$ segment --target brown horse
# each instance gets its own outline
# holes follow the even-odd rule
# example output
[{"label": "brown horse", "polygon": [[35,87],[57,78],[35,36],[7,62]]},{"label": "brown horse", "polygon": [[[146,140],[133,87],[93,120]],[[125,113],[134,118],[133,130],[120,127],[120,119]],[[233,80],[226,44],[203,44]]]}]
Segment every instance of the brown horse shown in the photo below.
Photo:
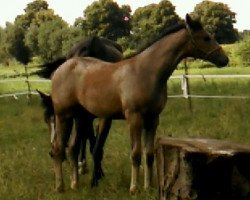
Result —
[{"label": "brown horse", "polygon": [[[142,146],[141,137],[144,136],[144,145],[146,157],[144,175],[144,187],[149,188],[152,183],[154,154],[154,140],[156,131],[159,121],[159,116],[165,106],[167,98],[167,88],[166,83],[169,78],[181,60],[187,57],[193,57],[209,61],[220,67],[226,66],[229,60],[222,49],[211,35],[204,30],[200,22],[192,19],[186,14],[186,21],[168,29],[155,41],[141,52],[134,56],[116,63],[111,63],[88,57],[84,58],[73,58],[64,63],[54,74],[52,78],[52,99],[54,107],[56,119],[56,133],[51,152],[53,159],[55,173],[56,187],[56,191],[62,191],[64,187],[62,172],[62,163],[65,153],[65,140],[71,132],[73,114],[72,110],[77,109],[80,105],[85,111],[85,127],[92,123],[93,119],[97,117],[109,119],[125,119],[128,124],[130,133],[132,153],[131,154],[132,165],[130,191],[133,194],[138,188],[139,168],[141,161]],[[98,136],[94,152],[94,171],[92,183],[97,183],[99,176],[99,169],[102,157],[102,150],[107,134]],[[71,186],[77,186],[78,180],[77,165],[73,166]]]},{"label": "brown horse", "polygon": [[[123,57],[122,51],[122,47],[114,41],[101,37],[94,36],[77,43],[70,49],[66,56],[58,59],[52,62],[43,64],[42,69],[37,72],[38,75],[44,78],[50,78],[54,71],[62,65],[66,60],[76,56],[81,57],[94,57],[106,61],[111,62],[115,62],[120,61]],[[95,142],[95,138],[94,134],[93,127],[89,126],[88,129],[87,134],[84,134],[81,138],[82,140],[80,145],[79,160],[79,169],[80,173],[84,174],[87,170],[86,151],[86,143],[88,138],[90,145],[90,151],[92,152]],[[41,98],[44,111],[44,117],[45,121],[49,128],[49,131],[51,135],[51,140],[53,140],[54,134],[54,127],[55,123],[54,111],[53,104],[50,96],[38,91]],[[79,107],[74,115],[75,117],[74,119],[76,132],[80,133],[84,130],[83,125],[81,113],[82,113],[82,108]],[[111,124],[111,120],[100,119],[98,126],[98,132],[109,131]],[[77,140],[78,144],[80,142]],[[86,126],[85,129],[86,132]]]}]

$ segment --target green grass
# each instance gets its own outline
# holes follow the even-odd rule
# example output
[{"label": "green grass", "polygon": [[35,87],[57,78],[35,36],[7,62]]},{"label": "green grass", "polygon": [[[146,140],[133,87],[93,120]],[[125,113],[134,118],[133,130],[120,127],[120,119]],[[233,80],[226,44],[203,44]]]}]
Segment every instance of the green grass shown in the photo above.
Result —
[{"label": "green grass", "polygon": [[[0,167],[0,195],[1,199],[44,199],[48,200],[53,199],[91,199],[89,200],[109,199],[113,200],[120,199],[133,199],[137,200],[146,199],[146,200],[157,199],[157,185],[150,192],[144,192],[143,189],[135,196],[130,196],[128,191],[130,179],[130,146],[128,130],[124,121],[115,121],[105,147],[105,154],[103,164],[105,172],[105,176],[98,187],[93,189],[90,188],[90,183],[91,173],[81,177],[80,182],[80,189],[76,192],[70,190],[69,185],[69,164],[66,160],[64,164],[64,174],[66,186],[66,192],[63,194],[56,194],[53,189],[54,179],[51,159],[48,154],[50,148],[47,128],[43,121],[42,110],[38,97],[34,96],[29,104],[26,98],[22,97],[17,100],[10,98],[0,99],[0,158],[1,162]],[[192,99],[193,113],[189,111],[186,99],[168,99],[168,102],[160,118],[160,124],[157,131],[157,137],[161,136],[188,137],[198,137],[226,139],[246,144],[250,144],[250,100],[216,99]],[[237,88],[245,93],[249,87],[249,83],[242,84],[238,83]],[[209,91],[213,90],[214,85],[209,85],[205,87]],[[91,169],[91,161],[89,156],[89,168]],[[235,86],[234,82],[231,87]]]},{"label": "green grass", "polygon": [[[64,173],[66,188],[65,194],[56,194],[53,189],[54,185],[54,178],[51,158],[48,155],[50,148],[49,136],[46,125],[43,121],[42,110],[38,96],[32,96],[30,104],[24,95],[17,100],[13,98],[0,98],[0,199],[13,200],[11,199],[24,200],[34,199],[45,200],[69,200],[74,199],[102,200],[106,199],[114,200],[118,199],[125,200],[130,199],[139,200],[143,199],[148,200],[158,199],[156,183],[152,191],[146,192],[142,191],[131,197],[128,192],[130,180],[130,144],[128,130],[124,121],[115,121],[106,144],[103,165],[105,176],[98,187],[93,189],[90,188],[91,173],[81,177],[80,182],[80,189],[76,192],[70,190],[69,183],[69,164],[67,160],[64,164]],[[192,99],[193,112],[189,112],[188,103],[186,99],[169,98],[166,106],[160,117],[160,124],[157,130],[157,136],[194,137],[225,139],[250,145],[250,99]],[[190,80],[191,94],[222,95],[239,95],[250,96],[250,80],[246,79],[208,79],[205,81],[201,79]],[[192,73],[215,74],[250,74],[250,68],[227,68],[221,69],[211,68],[202,70],[196,69],[191,69]],[[179,81],[171,81],[168,82],[169,94],[177,94],[182,93]],[[22,89],[20,84],[8,84],[4,86],[0,84],[0,93],[15,91]],[[38,88],[44,90],[49,91],[50,84],[32,84],[32,89]],[[184,70],[177,70],[174,74],[182,74]],[[92,163],[89,155],[89,168],[91,169]]]}]

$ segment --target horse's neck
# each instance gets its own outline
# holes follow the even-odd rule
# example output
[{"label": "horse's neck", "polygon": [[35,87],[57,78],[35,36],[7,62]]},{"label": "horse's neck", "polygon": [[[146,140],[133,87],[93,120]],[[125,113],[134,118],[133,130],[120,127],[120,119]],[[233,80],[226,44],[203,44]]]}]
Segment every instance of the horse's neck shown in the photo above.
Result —
[{"label": "horse's neck", "polygon": [[158,79],[162,79],[162,80],[165,84],[167,80],[171,75],[176,68],[179,62],[185,57],[187,46],[188,39],[189,35],[185,29],[181,29],[181,30],[164,37],[152,45],[137,56],[137,58],[139,61],[139,67],[141,67],[143,71],[144,70],[150,71],[150,75],[153,76],[158,76]]}]

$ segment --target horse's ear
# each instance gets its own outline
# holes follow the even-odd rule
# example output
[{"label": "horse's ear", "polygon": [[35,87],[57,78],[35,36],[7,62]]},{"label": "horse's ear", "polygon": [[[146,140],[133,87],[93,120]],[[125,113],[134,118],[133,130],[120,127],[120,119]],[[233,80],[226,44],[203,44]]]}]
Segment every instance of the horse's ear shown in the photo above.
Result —
[{"label": "horse's ear", "polygon": [[199,20],[193,20],[188,13],[187,15],[186,13],[186,23],[190,29],[195,30],[199,30],[203,29],[203,28]]},{"label": "horse's ear", "polygon": [[50,107],[52,105],[52,101],[51,96],[44,93],[38,90],[37,91],[40,96],[42,101],[42,105],[46,107]]}]

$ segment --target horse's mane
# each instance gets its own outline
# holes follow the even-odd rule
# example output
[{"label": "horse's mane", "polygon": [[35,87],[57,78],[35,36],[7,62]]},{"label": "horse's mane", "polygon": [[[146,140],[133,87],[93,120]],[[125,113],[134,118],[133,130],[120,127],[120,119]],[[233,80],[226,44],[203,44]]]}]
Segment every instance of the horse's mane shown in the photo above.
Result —
[{"label": "horse's mane", "polygon": [[37,75],[44,78],[50,78],[50,77],[55,70],[63,63],[68,59],[65,57],[61,57],[51,62],[45,63],[39,66],[40,68],[42,68],[35,72],[36,76]]},{"label": "horse's mane", "polygon": [[164,30],[156,37],[149,39],[148,42],[141,47],[138,48],[137,52],[136,52],[133,54],[126,57],[125,56],[125,60],[126,58],[130,58],[137,55],[138,54],[139,54],[153,44],[159,40],[167,35],[172,34],[170,33],[174,33],[184,28],[186,28],[186,24],[183,22],[178,22],[178,23],[166,28],[165,30]]}]

